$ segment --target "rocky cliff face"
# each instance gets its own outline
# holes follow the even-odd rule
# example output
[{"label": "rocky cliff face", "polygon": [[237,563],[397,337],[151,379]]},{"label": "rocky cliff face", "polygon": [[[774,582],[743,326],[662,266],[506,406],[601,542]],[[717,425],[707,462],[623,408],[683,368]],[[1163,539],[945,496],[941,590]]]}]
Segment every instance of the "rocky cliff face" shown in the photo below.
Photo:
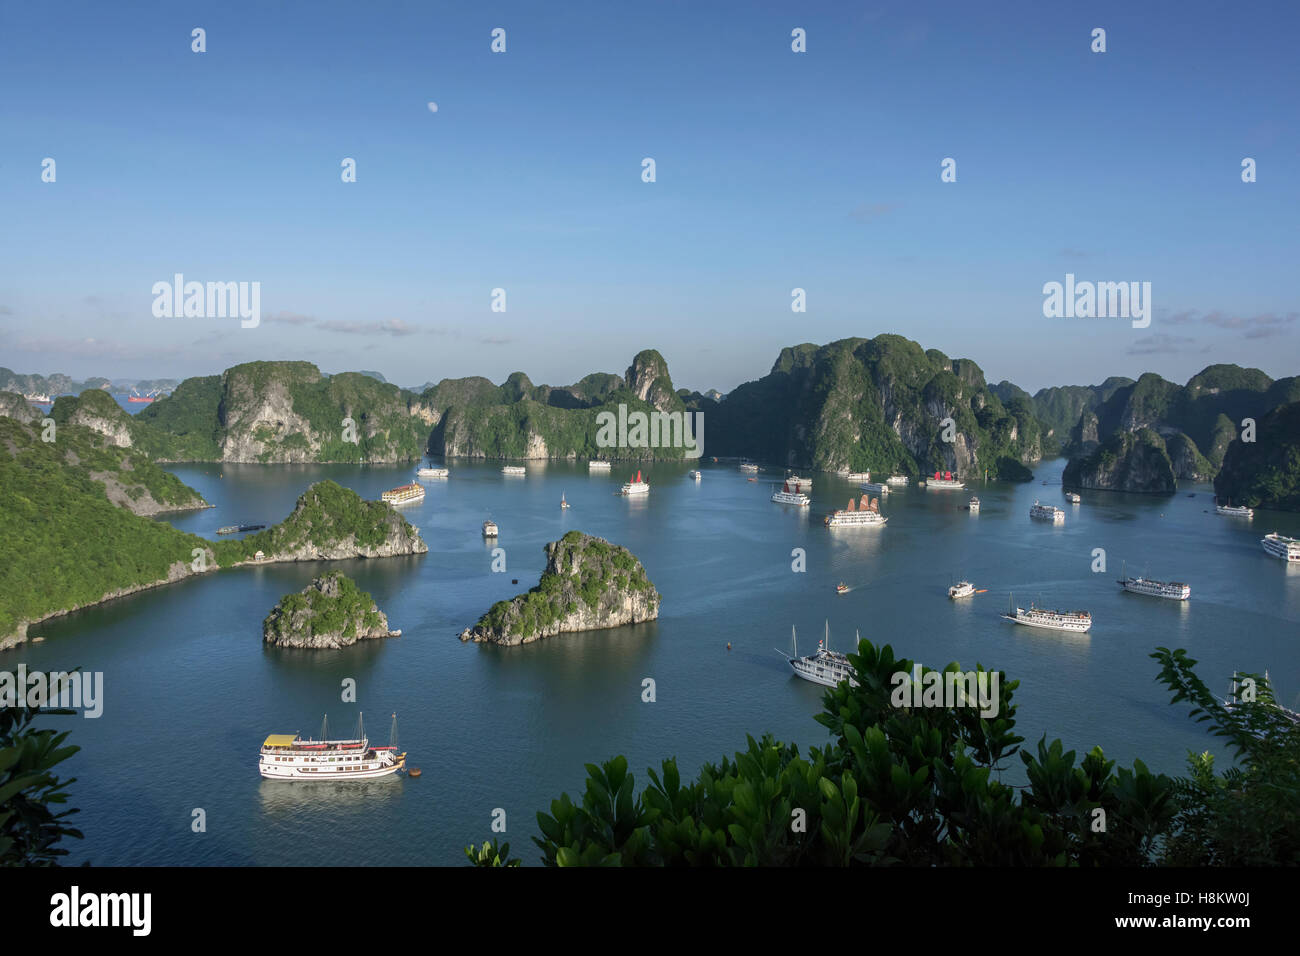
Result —
[{"label": "rocky cliff face", "polygon": [[1300,511],[1300,401],[1281,405],[1258,420],[1254,442],[1243,442],[1239,437],[1227,447],[1222,466],[1214,481],[1216,495],[1233,503],[1268,509]]},{"label": "rocky cliff face", "polygon": [[1175,471],[1164,441],[1154,429],[1145,428],[1135,432],[1117,432],[1087,457],[1070,461],[1063,473],[1063,484],[1070,487],[1140,493],[1171,494],[1176,491]]},{"label": "rocky cliff face", "polygon": [[318,577],[303,591],[285,596],[269,614],[263,624],[263,642],[277,646],[315,649],[347,647],[361,640],[400,636],[400,631],[390,631],[385,613],[381,612],[369,594],[360,590],[354,583],[340,572],[336,571]]},{"label": "rocky cliff face", "polygon": [[107,393],[101,390],[88,390],[77,396],[60,396],[51,410],[51,416],[59,425],[68,424],[80,425],[100,434],[112,445],[122,448],[130,448],[134,445],[131,430],[131,416]]},{"label": "rocky cliff face", "polygon": [[537,587],[509,601],[498,602],[476,625],[461,632],[460,640],[511,645],[523,644],[562,633],[617,627],[656,619],[661,598],[645,574],[642,564],[626,549],[599,538],[574,531],[545,547],[548,562]]},{"label": "rocky cliff face", "polygon": [[43,416],[27,402],[23,395],[8,391],[0,391],[0,416],[12,418],[23,423],[32,423],[40,421]]},{"label": "rocky cliff face", "polygon": [[635,356],[625,375],[628,388],[634,393],[637,398],[650,404],[660,411],[671,411],[682,406],[673,388],[666,362],[658,351],[652,349],[642,351]]}]

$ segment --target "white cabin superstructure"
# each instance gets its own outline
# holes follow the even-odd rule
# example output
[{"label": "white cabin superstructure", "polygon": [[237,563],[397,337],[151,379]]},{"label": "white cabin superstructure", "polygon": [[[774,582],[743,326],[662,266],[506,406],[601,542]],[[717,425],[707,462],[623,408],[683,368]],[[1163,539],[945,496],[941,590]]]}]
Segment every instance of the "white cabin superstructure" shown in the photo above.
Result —
[{"label": "white cabin superstructure", "polygon": [[890,475],[887,479],[887,484],[894,486],[903,487],[909,486],[910,478],[905,475]]},{"label": "white cabin superstructure", "polygon": [[619,494],[631,497],[645,496],[649,494],[650,490],[648,483],[642,480],[641,470],[637,470],[635,479],[624,484],[621,488]]},{"label": "white cabin superstructure", "polygon": [[422,467],[416,470],[417,478],[445,478],[449,477],[449,469],[444,467]]},{"label": "white cabin superstructure", "polygon": [[786,659],[796,675],[811,682],[830,687],[835,687],[842,681],[847,680],[851,688],[859,685],[852,675],[853,671],[846,655],[831,651],[829,647],[829,627],[827,621],[825,637],[819,644],[815,654],[802,657],[798,656],[796,631],[792,625],[792,656],[779,651]]},{"label": "white cabin superstructure", "polygon": [[1216,500],[1216,513],[1225,516],[1251,518],[1253,517],[1253,510],[1248,507],[1239,505],[1234,507],[1230,502],[1226,505],[1218,504]]},{"label": "white cabin superstructure", "polygon": [[809,496],[800,492],[797,485],[792,491],[791,485],[792,481],[787,480],[781,490],[775,491],[771,497],[771,501],[775,503],[788,504],[799,506],[808,506],[812,503]]},{"label": "white cabin superstructure", "polygon": [[327,739],[324,733],[319,741],[299,735],[273,734],[267,736],[259,752],[259,773],[265,779],[328,781],[333,782],[386,776],[405,769],[406,752],[399,752],[393,741],[386,747],[371,746],[358,720],[358,737],[347,739]]},{"label": "white cabin superstructure", "polygon": [[827,515],[824,522],[827,527],[847,527],[882,526],[889,520],[879,513],[878,499],[870,499],[864,494],[856,508],[854,499],[850,498],[846,508],[842,510],[836,510]]},{"label": "white cabin superstructure", "polygon": [[611,468],[611,464],[609,461],[601,460],[590,460],[588,464],[589,467],[589,471],[609,471]]},{"label": "white cabin superstructure", "polygon": [[1126,565],[1122,565],[1121,578],[1117,582],[1124,590],[1149,596],[1177,600],[1187,600],[1190,596],[1190,586],[1181,582],[1167,582],[1151,580],[1141,576],[1137,577],[1128,576],[1125,569]]},{"label": "white cabin superstructure", "polygon": [[974,585],[968,581],[960,581],[949,587],[948,595],[950,599],[957,599],[972,596],[975,592]]},{"label": "white cabin superstructure", "polygon": [[970,500],[968,506],[968,510],[972,513],[979,513],[980,509],[980,500],[977,496],[973,496]]},{"label": "white cabin superstructure", "polygon": [[1011,604],[1008,611],[1000,616],[1015,623],[1032,627],[1079,632],[1086,632],[1090,629],[1092,621],[1090,613],[1085,611],[1072,611],[1037,608],[1032,602],[1027,609]]},{"label": "white cabin superstructure", "polygon": [[1042,504],[1036,500],[1030,509],[1029,515],[1033,519],[1045,520],[1050,521],[1055,524],[1063,524],[1065,520],[1065,514],[1064,510],[1048,505]]},{"label": "white cabin superstructure", "polygon": [[1268,553],[1289,563],[1300,562],[1300,539],[1283,536],[1275,532],[1267,535],[1261,540],[1261,546]]}]

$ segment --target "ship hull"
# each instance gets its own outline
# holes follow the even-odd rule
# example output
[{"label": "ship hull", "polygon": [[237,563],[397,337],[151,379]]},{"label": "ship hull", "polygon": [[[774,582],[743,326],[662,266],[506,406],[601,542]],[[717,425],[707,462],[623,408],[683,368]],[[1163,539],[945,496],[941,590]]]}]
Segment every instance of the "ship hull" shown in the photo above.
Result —
[{"label": "ship hull", "polygon": [[791,659],[789,662],[795,675],[803,679],[816,684],[832,688],[838,686],[841,680],[847,679],[851,687],[858,686],[857,681],[850,676],[844,677],[838,677],[822,668],[823,672],[819,674],[814,666],[798,659]]},{"label": "ship hull", "polygon": [[369,779],[391,775],[405,768],[405,759],[401,758],[396,763],[372,769],[350,770],[335,766],[324,766],[315,768],[270,764],[259,762],[259,771],[262,778],[286,781],[339,782],[350,780]]},{"label": "ship hull", "polygon": [[1083,633],[1090,630],[1091,624],[1069,624],[1030,620],[1007,614],[1002,614],[1003,618],[1016,624],[1043,629],[1056,630]]},{"label": "ship hull", "polygon": [[1119,581],[1120,586],[1127,592],[1149,597],[1161,598],[1169,600],[1184,601],[1189,599],[1191,591],[1176,593],[1167,593],[1153,589],[1147,589],[1128,581]]}]

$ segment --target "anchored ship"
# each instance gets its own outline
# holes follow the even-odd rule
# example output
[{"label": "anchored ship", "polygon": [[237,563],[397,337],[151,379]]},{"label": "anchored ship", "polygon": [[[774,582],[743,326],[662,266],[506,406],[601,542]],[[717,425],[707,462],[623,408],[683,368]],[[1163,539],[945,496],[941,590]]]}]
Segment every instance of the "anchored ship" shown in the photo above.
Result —
[{"label": "anchored ship", "polygon": [[805,490],[811,490],[813,483],[812,479],[800,477],[801,476],[793,475],[787,477],[785,480],[788,484],[796,487],[801,486]]},{"label": "anchored ship", "polygon": [[837,472],[837,477],[850,482],[863,482],[870,481],[870,472],[853,472],[846,470]]},{"label": "anchored ship", "polygon": [[1187,600],[1190,596],[1190,586],[1180,582],[1166,582],[1151,580],[1144,577],[1129,577],[1125,570],[1126,565],[1122,564],[1121,577],[1117,582],[1124,590],[1145,595],[1176,600]]},{"label": "anchored ship", "polygon": [[1090,613],[1083,611],[1070,611],[1050,609],[1039,609],[1032,602],[1027,610],[1009,603],[1009,610],[1001,617],[1015,623],[1033,627],[1080,632],[1086,632],[1090,629],[1092,621]]},{"label": "anchored ship", "polygon": [[739,469],[743,472],[752,473],[757,473],[759,469],[758,465],[753,463],[743,462],[739,465]]},{"label": "anchored ship", "polygon": [[1266,552],[1287,562],[1300,562],[1300,539],[1283,536],[1275,532],[1267,535],[1261,540],[1261,544]]},{"label": "anchored ship", "polygon": [[980,499],[974,495],[970,500],[968,506],[968,510],[972,513],[978,513],[980,509]]},{"label": "anchored ship", "polygon": [[1221,505],[1216,502],[1216,512],[1220,515],[1249,518],[1253,517],[1253,510],[1245,506],[1232,506],[1230,501],[1228,505]]},{"label": "anchored ship", "polygon": [[816,654],[802,657],[798,657],[796,632],[792,625],[792,635],[793,657],[778,650],[791,666],[796,675],[804,679],[824,686],[835,687],[842,681],[848,680],[850,688],[859,685],[852,675],[852,667],[846,655],[831,651],[829,647],[829,627],[827,621],[825,638],[819,644]]},{"label": "anchored ship", "polygon": [[41,405],[52,404],[52,400],[49,395],[37,393],[23,395],[28,403]]},{"label": "anchored ship", "polygon": [[799,506],[807,506],[811,504],[811,500],[809,496],[800,492],[797,484],[793,492],[790,487],[791,481],[787,481],[784,485],[783,489],[773,493],[771,500],[776,503],[787,504],[791,504]]},{"label": "anchored ship", "polygon": [[425,496],[425,489],[417,483],[410,483],[386,491],[381,494],[381,500],[395,505],[413,503],[422,500]]},{"label": "anchored ship", "polygon": [[589,471],[609,471],[611,467],[611,463],[609,461],[601,460],[589,460]]},{"label": "anchored ship", "polygon": [[948,591],[948,595],[950,599],[957,599],[971,596],[976,592],[973,584],[968,581],[960,581],[950,587]]},{"label": "anchored ship", "polygon": [[161,389],[153,389],[143,395],[133,388],[128,397],[128,403],[153,403],[161,392]]},{"label": "anchored ship", "polygon": [[511,476],[526,476],[527,472],[525,466],[503,466],[500,472],[504,475]]},{"label": "anchored ship", "polygon": [[934,490],[961,489],[965,489],[965,484],[954,476],[952,472],[946,471],[940,477],[940,472],[936,471],[933,477],[929,479],[924,483],[926,488]]},{"label": "anchored ship", "polygon": [[649,494],[650,490],[649,484],[642,480],[641,472],[639,469],[634,480],[626,483],[622,486],[619,493],[625,496],[644,496]]},{"label": "anchored ship", "polygon": [[1065,519],[1065,514],[1064,510],[1049,505],[1045,505],[1036,500],[1032,506],[1029,513],[1031,518],[1051,521],[1055,524],[1063,524]]},{"label": "anchored ship", "polygon": [[1079,504],[1081,501],[1081,497],[1078,493],[1072,492],[1066,492],[1065,495],[1066,499],[1073,504]]},{"label": "anchored ship", "polygon": [[878,499],[869,499],[864,493],[856,509],[854,499],[850,498],[846,509],[832,511],[825,519],[825,526],[830,527],[861,526],[877,526],[885,524],[888,519],[880,514],[878,508]]},{"label": "anchored ship", "polygon": [[483,523],[482,529],[482,533],[485,538],[493,537],[497,537],[499,533],[498,526],[490,518]]},{"label": "anchored ship", "polygon": [[271,734],[264,741],[259,754],[259,772],[266,779],[334,781],[374,778],[392,774],[404,769],[406,753],[396,750],[396,717],[394,713],[389,747],[370,746],[360,716],[356,737],[348,739],[327,739],[327,726],[322,726],[322,740],[304,739],[301,735]]},{"label": "anchored ship", "polygon": [[449,469],[442,467],[420,467],[416,473],[417,477],[422,478],[445,478],[449,477]]}]

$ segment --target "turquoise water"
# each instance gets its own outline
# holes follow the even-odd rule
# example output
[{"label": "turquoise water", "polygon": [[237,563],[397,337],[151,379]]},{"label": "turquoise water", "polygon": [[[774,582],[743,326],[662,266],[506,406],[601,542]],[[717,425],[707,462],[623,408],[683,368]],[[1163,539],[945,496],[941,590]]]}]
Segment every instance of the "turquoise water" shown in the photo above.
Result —
[{"label": "turquoise water", "polygon": [[[590,476],[582,464],[530,465],[528,479],[504,478],[497,465],[451,461],[452,478],[428,481],[425,501],[402,509],[429,544],[429,554],[410,558],[236,569],[132,596],[33,628],[48,640],[0,656],[0,668],[102,670],[106,686],[102,718],[49,718],[84,749],[68,763],[83,840],[71,859],[99,864],[458,864],[463,845],[490,837],[493,810],[506,810],[506,839],[531,864],[537,812],[563,791],[580,794],[585,764],[625,753],[641,786],[645,769],[674,754],[686,776],[766,730],[804,746],[828,740],[812,716],[820,709],[821,689],[795,678],[773,648],[788,649],[794,624],[802,652],[812,651],[828,620],[833,648],[849,651],[855,631],[929,665],[997,666],[1018,680],[1019,730],[1031,746],[1043,732],[1082,752],[1096,744],[1125,765],[1138,756],[1159,772],[1181,773],[1187,750],[1220,750],[1154,680],[1156,645],[1187,647],[1211,687],[1226,691],[1232,669],[1269,671],[1284,702],[1300,702],[1300,571],[1264,554],[1258,539],[1271,530],[1300,535],[1300,516],[1268,515],[1250,522],[1215,516],[1209,486],[1187,486],[1173,499],[1086,492],[1081,506],[1065,503],[1058,481],[1063,461],[1044,462],[1031,485],[974,485],[984,505],[978,516],[962,510],[971,493],[907,489],[883,500],[886,528],[827,530],[819,516],[849,499],[853,486],[816,474],[812,511],[769,503],[771,471],[750,482],[732,465],[706,462],[698,485],[684,476],[695,463],[652,465],[648,501],[616,496],[628,469]],[[558,637],[515,649],[459,643],[457,635],[492,604],[534,585],[544,565],[543,544],[575,528],[630,547],[663,595],[662,616],[654,624]],[[368,497],[410,479],[411,467],[205,465],[171,469],[218,507],[171,518],[177,527],[213,538],[220,524],[280,521],[308,483],[328,476]],[[402,637],[337,651],[270,650],[261,644],[261,622],[277,600],[329,567],[339,567],[373,595]],[[257,772],[257,749],[267,733],[317,733],[326,712],[334,733],[351,732],[360,708],[373,741],[387,742],[391,713],[399,713],[400,744],[423,776],[341,784],[263,783]],[[1088,637],[1017,627],[999,619],[1012,591],[1017,601],[1091,610],[1095,627]],[[1114,584],[1124,560],[1130,572],[1190,583],[1193,597],[1185,604],[1125,594]],[[1067,509],[1060,528],[1027,518],[1035,497]],[[946,599],[948,583],[964,576],[989,591],[959,603]],[[485,544],[479,529],[489,515],[501,526],[499,542]],[[507,573],[491,572],[493,546],[506,549]],[[344,678],[357,681],[358,703],[340,701]],[[1106,550],[1107,573],[1092,573],[1094,548]],[[791,571],[794,548],[806,549],[806,573]],[[205,810],[207,832],[191,832],[193,809]],[[655,680],[656,702],[641,701],[644,678]]]}]

